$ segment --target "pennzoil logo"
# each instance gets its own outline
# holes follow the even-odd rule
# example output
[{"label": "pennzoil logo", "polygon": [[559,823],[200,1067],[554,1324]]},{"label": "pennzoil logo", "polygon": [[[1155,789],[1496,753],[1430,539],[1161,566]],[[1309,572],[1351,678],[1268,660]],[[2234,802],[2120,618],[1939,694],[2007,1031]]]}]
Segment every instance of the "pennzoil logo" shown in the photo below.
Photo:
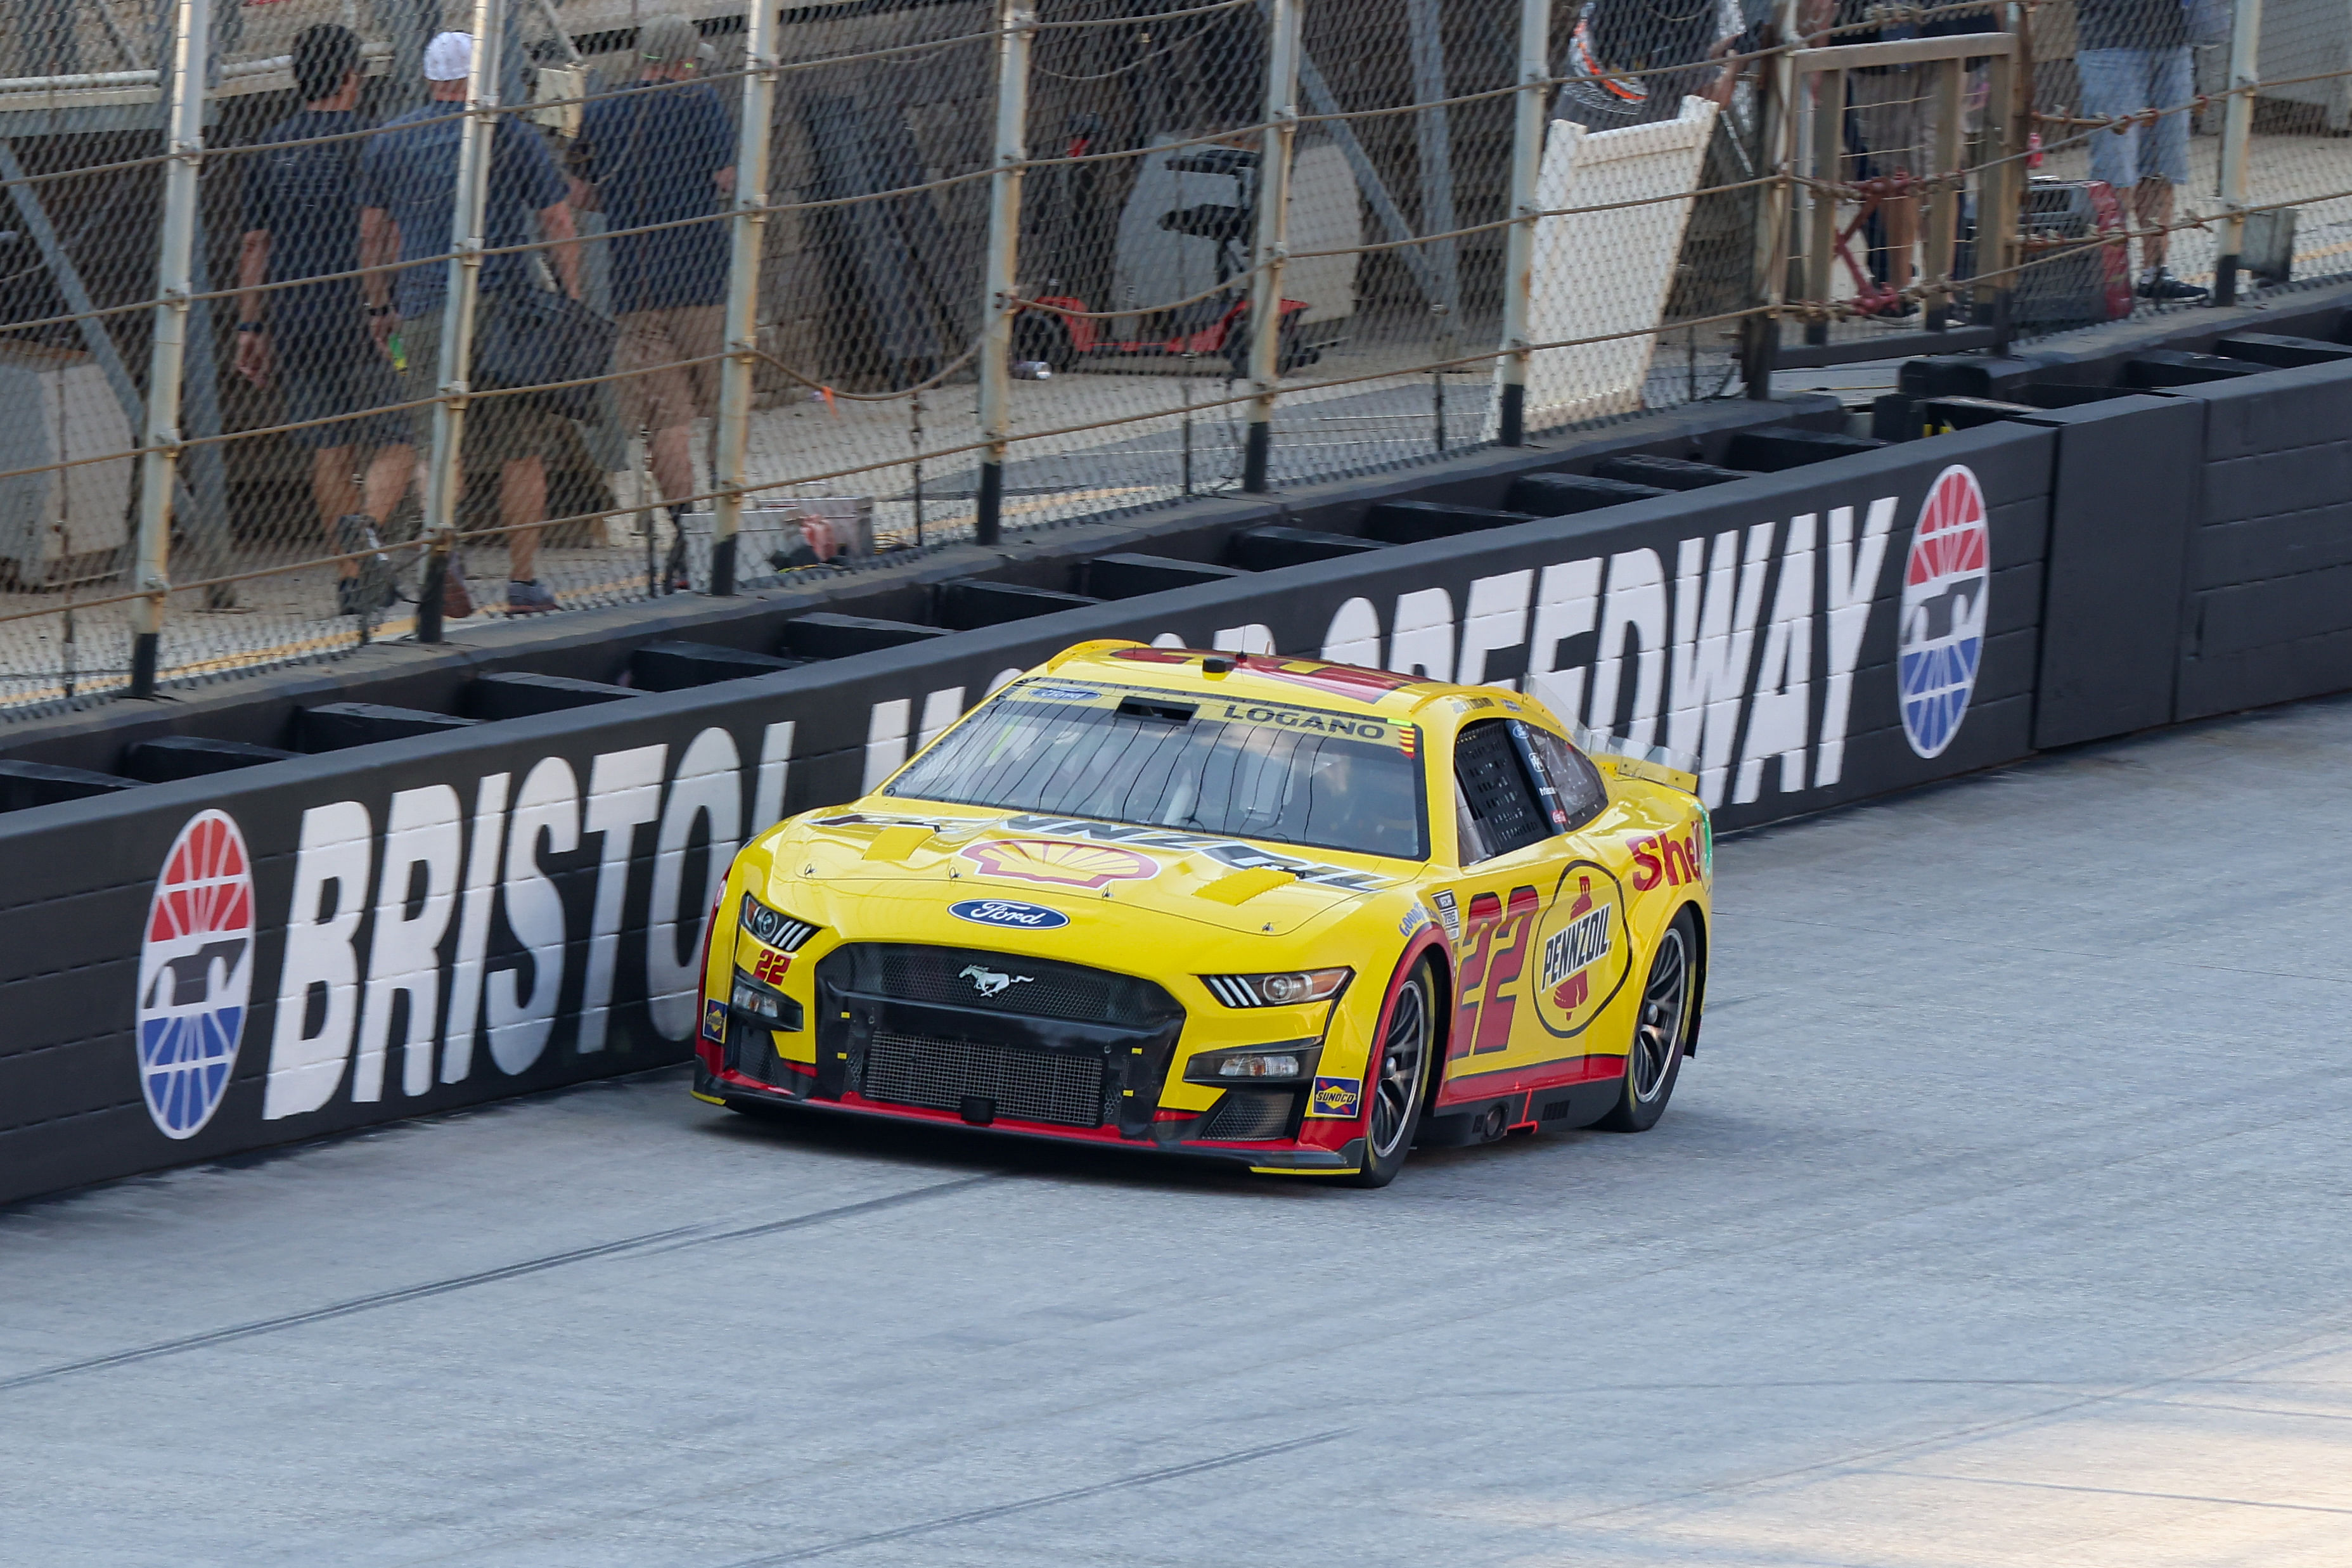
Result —
[{"label": "pennzoil logo", "polygon": [[1150,879],[1161,869],[1159,862],[1134,851],[1108,846],[1036,839],[1005,839],[972,844],[959,853],[988,875],[1034,883],[1098,889],[1115,881]]},{"label": "pennzoil logo", "polygon": [[1587,860],[1570,864],[1540,920],[1536,949],[1540,958],[1539,982],[1532,998],[1538,1019],[1550,1035],[1569,1037],[1583,1031],[1621,990],[1632,968],[1624,918],[1625,894],[1614,877],[1598,863]]},{"label": "pennzoil logo", "polygon": [[1306,1114],[1311,1118],[1348,1120],[1358,1116],[1360,1098],[1360,1079],[1353,1079],[1319,1077],[1315,1079]]}]

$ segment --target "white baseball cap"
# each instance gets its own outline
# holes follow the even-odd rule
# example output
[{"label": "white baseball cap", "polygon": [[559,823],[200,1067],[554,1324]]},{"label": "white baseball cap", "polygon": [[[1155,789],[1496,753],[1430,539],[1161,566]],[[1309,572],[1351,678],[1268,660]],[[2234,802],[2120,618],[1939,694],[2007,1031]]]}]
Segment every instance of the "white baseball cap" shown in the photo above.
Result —
[{"label": "white baseball cap", "polygon": [[472,63],[474,40],[469,34],[449,31],[438,34],[426,45],[423,59],[424,75],[427,79],[443,82],[465,79],[469,76]]}]

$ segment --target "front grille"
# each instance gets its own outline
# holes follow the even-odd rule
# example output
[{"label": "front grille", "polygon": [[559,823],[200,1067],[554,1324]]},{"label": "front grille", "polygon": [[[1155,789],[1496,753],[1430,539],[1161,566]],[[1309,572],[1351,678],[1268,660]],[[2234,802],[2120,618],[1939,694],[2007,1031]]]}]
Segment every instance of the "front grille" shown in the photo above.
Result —
[{"label": "front grille", "polygon": [[1198,1137],[1214,1140],[1261,1140],[1282,1137],[1287,1130],[1296,1096],[1290,1092],[1234,1090],[1226,1092],[1203,1124]]},{"label": "front grille", "polygon": [[773,1045],[771,1032],[730,1017],[721,1060],[730,1070],[771,1087],[783,1087],[791,1082],[791,1075]]},{"label": "front grille", "polygon": [[1007,1015],[1129,1027],[1148,1027],[1181,1016],[1181,1008],[1165,990],[1149,981],[1076,964],[961,948],[855,942],[836,950],[821,963],[819,973],[847,990],[908,1002],[1002,1011]]},{"label": "front grille", "polygon": [[1106,1098],[1103,1058],[1093,1054],[1034,1051],[877,1030],[866,1044],[859,1091],[872,1099],[928,1109],[959,1110],[967,1096],[992,1100],[997,1116],[1081,1127],[1101,1126]]}]

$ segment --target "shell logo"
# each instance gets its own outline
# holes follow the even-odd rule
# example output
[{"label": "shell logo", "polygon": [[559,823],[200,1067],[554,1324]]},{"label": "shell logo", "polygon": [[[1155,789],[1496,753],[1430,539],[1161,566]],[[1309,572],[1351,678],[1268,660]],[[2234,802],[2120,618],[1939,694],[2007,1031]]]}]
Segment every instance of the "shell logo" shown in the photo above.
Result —
[{"label": "shell logo", "polygon": [[974,844],[962,849],[960,854],[991,876],[1028,882],[1097,889],[1115,881],[1150,879],[1161,869],[1157,861],[1130,850],[1107,846],[1038,839],[1006,839]]}]

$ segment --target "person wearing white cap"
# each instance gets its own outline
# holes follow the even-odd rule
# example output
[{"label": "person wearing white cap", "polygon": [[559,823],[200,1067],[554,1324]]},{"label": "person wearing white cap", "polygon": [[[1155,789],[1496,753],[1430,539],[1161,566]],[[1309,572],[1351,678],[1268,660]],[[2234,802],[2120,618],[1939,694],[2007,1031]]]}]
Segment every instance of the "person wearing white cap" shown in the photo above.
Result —
[{"label": "person wearing white cap", "polygon": [[[473,38],[464,33],[444,32],[428,43],[423,61],[431,102],[387,121],[362,154],[360,182],[364,265],[403,262],[395,285],[382,272],[366,279],[373,328],[381,345],[396,327],[403,337],[409,399],[431,399],[438,393],[438,345],[446,277],[445,257],[450,250],[462,114],[473,58]],[[547,481],[542,455],[562,437],[561,416],[527,397],[499,396],[471,403],[464,424],[465,467],[497,466],[499,472],[499,517],[509,554],[509,615],[539,613],[558,607],[534,570],[546,509]],[[537,132],[509,115],[497,120],[483,230],[487,248],[530,245],[533,216],[551,247],[545,252],[565,293],[580,297],[579,266],[568,186]],[[486,307],[499,291],[534,288],[528,253],[487,255],[480,263],[479,286]],[[433,407],[427,402],[411,412],[418,444],[429,444]],[[444,613],[461,614],[464,591],[454,564]]]},{"label": "person wearing white cap", "polygon": [[652,476],[671,510],[676,531],[668,581],[677,586],[684,575],[684,498],[695,492],[691,453],[695,419],[715,413],[730,242],[723,199],[734,187],[735,135],[727,114],[709,85],[691,80],[712,52],[691,20],[668,13],[646,21],[637,37],[640,79],[626,89],[598,96],[586,106],[573,156],[583,183],[573,194],[583,206],[601,208],[613,230],[652,229],[612,240],[612,300],[620,330],[616,368],[629,374],[616,384],[625,428],[646,431]]}]

